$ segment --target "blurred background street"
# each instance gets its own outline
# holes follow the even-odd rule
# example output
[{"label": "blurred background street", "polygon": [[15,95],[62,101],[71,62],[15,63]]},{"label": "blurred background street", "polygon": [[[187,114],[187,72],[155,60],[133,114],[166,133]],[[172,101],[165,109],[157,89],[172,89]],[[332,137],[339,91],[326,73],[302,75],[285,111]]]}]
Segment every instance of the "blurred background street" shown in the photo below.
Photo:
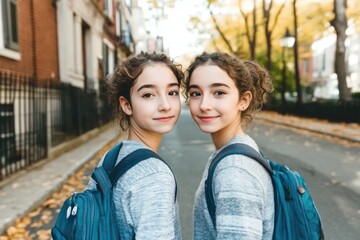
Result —
[{"label": "blurred background street", "polygon": [[[185,69],[193,58],[204,51],[224,51],[243,59],[254,60],[266,67],[273,80],[274,89],[249,132],[268,156],[301,172],[307,181],[323,218],[327,239],[359,239],[360,223],[360,49],[360,4],[355,0],[176,0],[30,0],[26,1],[0,0],[0,114],[0,235],[0,239],[49,239],[49,231],[59,207],[71,192],[83,190],[90,174],[100,157],[109,147],[126,135],[111,124],[111,116],[103,84],[119,62],[142,51],[166,53]],[[213,149],[210,139],[196,128],[185,105],[182,116],[175,130],[164,138],[160,152],[173,168],[178,180],[180,208],[184,239],[191,239],[191,221],[193,197],[209,154]]]},{"label": "blurred background street", "polygon": [[[330,136],[332,132],[330,126],[337,127],[336,134],[346,133],[349,129],[349,125],[343,124],[330,124],[312,119],[304,119],[288,116],[282,116],[269,112],[264,112],[255,122],[249,133],[257,141],[264,152],[273,159],[299,171],[304,177],[320,212],[324,226],[327,239],[356,239],[360,232],[360,204],[360,177],[359,173],[360,161],[359,157],[360,149],[360,141],[350,141]],[[184,239],[192,239],[192,211],[194,196],[207,160],[214,148],[208,135],[201,133],[193,122],[187,109],[184,108],[180,119],[175,129],[164,138],[159,153],[171,166],[177,178],[178,186],[178,197],[183,235]],[[64,200],[70,196],[72,192],[84,190],[93,169],[101,157],[112,145],[121,140],[122,136],[117,136],[106,144],[65,182],[56,188],[47,190],[46,198],[33,207],[25,216],[14,219],[14,223],[6,229],[6,235],[2,236],[0,239],[50,239],[50,230],[54,223],[56,215]],[[323,134],[315,133],[299,128],[297,124],[281,124],[289,120],[294,123],[301,122],[311,125],[319,125],[319,130],[323,129]],[[11,183],[14,187],[9,191],[20,191],[15,186],[22,183],[15,181]],[[354,128],[353,132],[360,136],[360,128]],[[0,190],[2,197],[7,198],[5,192]],[[26,199],[21,199],[19,203],[28,201]],[[48,176],[49,180],[55,176]]]}]

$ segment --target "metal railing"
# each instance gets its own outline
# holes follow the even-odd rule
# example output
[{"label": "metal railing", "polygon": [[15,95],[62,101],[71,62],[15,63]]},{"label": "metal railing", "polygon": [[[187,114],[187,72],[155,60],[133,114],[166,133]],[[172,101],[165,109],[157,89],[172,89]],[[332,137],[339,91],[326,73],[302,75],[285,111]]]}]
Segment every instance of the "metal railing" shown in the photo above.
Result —
[{"label": "metal railing", "polygon": [[0,181],[11,174],[36,162],[47,157],[50,148],[69,140],[110,121],[109,113],[104,100],[103,94],[93,89],[80,89],[66,83],[57,83],[56,80],[46,79],[39,80],[29,77],[13,74],[0,73]]}]

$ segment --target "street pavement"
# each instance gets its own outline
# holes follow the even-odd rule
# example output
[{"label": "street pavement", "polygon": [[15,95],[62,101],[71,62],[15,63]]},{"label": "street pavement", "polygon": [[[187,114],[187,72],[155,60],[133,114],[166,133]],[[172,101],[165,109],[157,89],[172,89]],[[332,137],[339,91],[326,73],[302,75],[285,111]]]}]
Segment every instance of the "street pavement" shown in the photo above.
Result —
[{"label": "street pavement", "polygon": [[[108,143],[121,139],[123,137],[111,126],[98,130],[98,134],[90,139],[86,140],[83,144],[68,151],[52,160],[22,172],[13,178],[0,188],[0,235],[19,218],[32,210],[53,193],[59,190],[63,183],[101,150],[108,147]],[[289,116],[285,116],[270,112],[261,112],[255,117],[256,121],[265,121],[274,124],[279,124],[285,127],[295,128],[302,131],[314,133],[315,132],[320,136],[329,137],[360,146],[360,124],[331,123],[312,119],[307,119]],[[358,192],[358,188],[354,188],[354,192]],[[338,170],[339,174],[345,171]]]}]

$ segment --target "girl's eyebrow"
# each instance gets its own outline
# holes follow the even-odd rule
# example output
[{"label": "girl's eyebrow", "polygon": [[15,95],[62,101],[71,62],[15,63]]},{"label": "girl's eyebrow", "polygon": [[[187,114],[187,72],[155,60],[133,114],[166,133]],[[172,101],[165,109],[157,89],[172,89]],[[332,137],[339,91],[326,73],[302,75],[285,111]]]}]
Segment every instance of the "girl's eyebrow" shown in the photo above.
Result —
[{"label": "girl's eyebrow", "polygon": [[179,87],[181,85],[178,83],[170,83],[168,86],[170,87],[175,86]]},{"label": "girl's eyebrow", "polygon": [[[229,88],[231,87],[226,84],[222,83],[214,83],[209,86],[211,87],[224,87]],[[194,88],[200,88],[198,85],[194,84],[193,84],[189,86],[189,89]]]},{"label": "girl's eyebrow", "polygon": [[229,88],[231,87],[226,84],[222,83],[214,83],[209,86],[211,87],[223,87],[221,86]]},{"label": "girl's eyebrow", "polygon": [[[156,88],[156,86],[152,84],[146,84],[140,87],[139,88],[137,91],[138,92],[145,88]],[[178,87],[180,86],[179,83],[171,83],[167,86],[170,87],[176,86]]]},{"label": "girl's eyebrow", "polygon": [[146,88],[155,88],[155,85],[151,84],[146,84],[140,87],[139,88],[137,91],[138,92],[143,89]]},{"label": "girl's eyebrow", "polygon": [[194,84],[190,85],[189,84],[189,89],[195,88],[199,88],[199,86]]}]

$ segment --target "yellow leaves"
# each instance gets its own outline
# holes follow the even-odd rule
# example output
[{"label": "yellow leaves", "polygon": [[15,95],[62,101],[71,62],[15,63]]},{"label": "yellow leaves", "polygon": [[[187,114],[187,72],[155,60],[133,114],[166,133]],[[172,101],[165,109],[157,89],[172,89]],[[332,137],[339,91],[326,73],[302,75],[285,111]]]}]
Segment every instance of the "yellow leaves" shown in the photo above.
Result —
[{"label": "yellow leaves", "polygon": [[16,227],[21,229],[25,229],[31,222],[31,221],[30,217],[25,217],[22,219],[17,221]]},{"label": "yellow leaves", "polygon": [[6,232],[9,238],[8,239],[18,240],[23,239],[31,239],[27,231],[23,228],[19,228],[12,226],[8,228]]},{"label": "yellow leaves", "polygon": [[32,218],[40,214],[41,210],[41,208],[39,208],[35,210],[28,214],[28,217]]},{"label": "yellow leaves", "polygon": [[45,225],[49,223],[52,219],[52,212],[48,210],[45,210],[41,212],[41,215],[39,220],[35,222],[34,222],[29,226],[32,228],[40,228],[40,227]]},{"label": "yellow leaves", "polygon": [[51,233],[51,232],[50,228],[49,230],[43,230],[37,231],[37,235],[39,240],[48,240]]},{"label": "yellow leaves", "polygon": [[[264,120],[268,120],[281,123],[285,125],[296,126],[293,130],[301,133],[305,135],[324,138],[329,139],[334,142],[341,144],[348,147],[355,146],[360,146],[360,144],[356,142],[352,142],[335,137],[330,136],[332,135],[347,136],[355,136],[356,138],[356,133],[359,133],[360,129],[360,124],[333,123],[323,120],[312,118],[306,118],[289,115],[282,115],[278,113],[274,112],[265,111],[257,112],[257,120],[261,121]],[[327,134],[316,133],[319,132],[323,132]],[[348,131],[351,129],[352,133]]]},{"label": "yellow leaves", "polygon": [[[51,239],[51,229],[53,226],[58,213],[64,201],[71,196],[72,192],[79,192],[85,189],[90,178],[90,175],[92,171],[98,163],[104,153],[118,141],[113,141],[106,146],[93,158],[88,162],[77,172],[66,181],[60,189],[43,202],[35,209],[16,221],[14,225],[8,228],[4,236],[0,236],[0,240],[32,240],[30,239],[46,240]],[[15,182],[12,187],[16,189],[19,185]]]},{"label": "yellow leaves", "polygon": [[12,226],[7,229],[7,234],[10,236],[14,235],[18,232],[17,228],[16,228]]},{"label": "yellow leaves", "polygon": [[47,208],[47,207],[51,208],[55,208],[57,206],[56,203],[57,203],[56,199],[52,198],[47,200],[41,205],[45,208]]}]

